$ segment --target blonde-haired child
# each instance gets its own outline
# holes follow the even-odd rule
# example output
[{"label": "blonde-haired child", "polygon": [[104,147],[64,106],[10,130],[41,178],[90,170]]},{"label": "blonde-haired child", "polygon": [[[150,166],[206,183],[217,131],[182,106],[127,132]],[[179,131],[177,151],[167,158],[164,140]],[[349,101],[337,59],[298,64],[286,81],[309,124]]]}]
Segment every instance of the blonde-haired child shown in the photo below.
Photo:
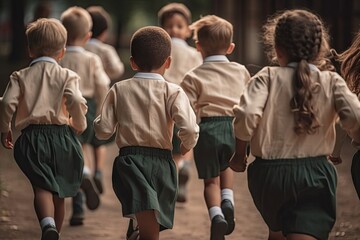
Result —
[{"label": "blonde-haired child", "polygon": [[230,62],[226,56],[227,54],[231,54],[235,46],[232,41],[233,37],[233,25],[226,20],[214,15],[210,15],[202,18],[191,25],[190,28],[194,30],[194,37],[197,49],[201,54],[204,60],[203,64],[187,73],[182,81],[181,86],[185,91],[196,114],[200,119],[200,133],[198,142],[194,150],[194,156],[199,178],[204,180],[204,195],[211,221],[211,240],[223,239],[225,234],[228,235],[232,233],[235,227],[234,214],[233,179],[233,172],[229,167],[229,161],[235,149],[235,139],[233,131],[232,122],[234,115],[232,109],[238,102],[247,82],[250,78],[250,74],[244,66],[235,62]]},{"label": "blonde-haired child", "polygon": [[[10,77],[10,81],[0,103],[0,122],[1,140],[4,147],[10,149],[14,148],[14,156],[17,163],[32,185],[34,196],[34,206],[42,231],[42,240],[58,240],[65,213],[64,198],[74,196],[80,187],[83,167],[83,158],[80,144],[73,131],[80,133],[85,130],[86,126],[85,114],[87,110],[86,103],[79,89],[79,76],[73,72],[59,66],[58,61],[64,56],[67,33],[62,24],[57,19],[39,19],[29,25],[26,31],[30,57],[33,59],[29,67],[13,73]],[[10,124],[12,117],[16,111],[15,128],[22,131],[14,146]]]},{"label": "blonde-haired child", "polygon": [[[327,158],[332,152],[335,142],[335,122],[339,115],[342,127],[354,138],[355,142],[359,142],[360,112],[360,104],[355,94],[351,93],[343,79],[335,72],[327,70],[332,68],[327,58],[329,54],[328,37],[321,20],[314,14],[305,10],[289,10],[272,17],[264,27],[264,37],[271,59],[275,59],[279,66],[265,67],[251,79],[238,105],[234,109],[235,117],[234,124],[236,137],[238,142],[251,141],[251,152],[255,159],[248,167],[248,184],[253,200],[269,229],[269,239],[327,239],[336,219],[336,194],[337,176],[335,167]],[[235,154],[231,162],[232,167],[245,161],[245,148]]]},{"label": "blonde-haired child", "polygon": [[[99,140],[96,139],[92,123],[100,109],[103,100],[109,88],[110,80],[105,72],[100,58],[95,54],[85,50],[84,46],[91,36],[92,21],[89,13],[84,9],[80,7],[71,7],[61,14],[61,20],[68,32],[66,52],[60,63],[63,67],[69,68],[79,74],[80,78],[80,90],[87,101],[88,109],[86,116],[88,125],[86,131],[78,138],[82,144],[85,162],[83,182],[81,188],[85,194],[87,207],[91,210],[95,209],[99,206],[100,202],[99,194],[91,176],[90,167],[90,159],[92,158],[90,152],[101,144]],[[81,191],[73,200],[73,214],[70,220],[70,225],[74,226],[83,224],[84,212],[82,205],[83,199],[83,195]]]}]

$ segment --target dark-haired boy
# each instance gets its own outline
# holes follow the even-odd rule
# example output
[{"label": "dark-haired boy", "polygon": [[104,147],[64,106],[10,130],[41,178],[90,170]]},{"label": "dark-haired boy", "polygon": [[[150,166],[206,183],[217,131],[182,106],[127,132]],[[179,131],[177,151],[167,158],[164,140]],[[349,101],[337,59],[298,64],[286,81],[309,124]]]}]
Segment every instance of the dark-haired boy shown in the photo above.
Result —
[{"label": "dark-haired boy", "polygon": [[137,71],[133,78],[121,81],[112,86],[105,99],[100,115],[95,119],[94,124],[96,135],[99,139],[109,139],[116,130],[116,142],[120,149],[120,154],[114,161],[112,181],[114,191],[121,203],[124,217],[136,218],[139,227],[140,239],[159,239],[159,231],[172,228],[177,188],[177,177],[175,164],[172,158],[172,140],[174,122],[180,130],[177,134],[181,141],[181,153],[185,154],[196,145],[199,129],[196,123],[196,117],[184,92],[178,85],[166,82],[162,76],[171,63],[170,53],[171,49],[171,40],[168,34],[162,29],[158,27],[144,27],[135,32],[131,40],[131,56],[130,61],[132,69]]}]

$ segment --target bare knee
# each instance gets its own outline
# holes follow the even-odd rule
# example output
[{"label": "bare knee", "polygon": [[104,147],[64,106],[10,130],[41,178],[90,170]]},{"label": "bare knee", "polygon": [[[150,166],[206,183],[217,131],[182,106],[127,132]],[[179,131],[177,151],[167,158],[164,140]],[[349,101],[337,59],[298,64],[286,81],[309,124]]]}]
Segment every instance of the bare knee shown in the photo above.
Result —
[{"label": "bare knee", "polygon": [[286,239],[289,240],[315,240],[317,239],[313,237],[308,235],[302,234],[288,234]]},{"label": "bare knee", "polygon": [[269,230],[269,235],[268,240],[284,240],[288,239],[284,236],[283,235],[281,231],[274,232],[274,231]]}]

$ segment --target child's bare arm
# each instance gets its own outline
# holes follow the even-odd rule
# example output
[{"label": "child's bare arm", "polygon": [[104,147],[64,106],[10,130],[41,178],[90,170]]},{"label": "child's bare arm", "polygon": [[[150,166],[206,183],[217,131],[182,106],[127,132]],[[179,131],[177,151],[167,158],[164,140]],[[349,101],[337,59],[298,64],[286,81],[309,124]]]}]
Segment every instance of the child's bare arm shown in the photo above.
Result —
[{"label": "child's bare arm", "polygon": [[8,133],[1,133],[1,141],[3,146],[8,149],[12,149],[13,147],[13,141],[12,132],[10,129]]},{"label": "child's bare arm", "polygon": [[233,155],[230,160],[230,168],[236,172],[243,172],[246,170],[247,162],[247,153],[246,155],[247,142],[241,140],[237,138],[236,139],[236,147],[235,152]]}]

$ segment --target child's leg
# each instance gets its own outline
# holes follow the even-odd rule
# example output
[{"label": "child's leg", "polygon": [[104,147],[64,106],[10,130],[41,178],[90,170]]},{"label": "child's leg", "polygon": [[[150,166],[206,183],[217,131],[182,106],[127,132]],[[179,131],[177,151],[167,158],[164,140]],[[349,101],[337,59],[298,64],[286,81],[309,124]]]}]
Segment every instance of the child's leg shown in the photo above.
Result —
[{"label": "child's leg", "polygon": [[139,231],[139,236],[140,236],[139,240],[158,240],[159,238],[159,232],[160,230],[159,225],[156,218],[155,213],[153,210],[147,210],[149,211],[144,211],[136,214],[136,218],[138,223]]},{"label": "child's leg", "polygon": [[94,153],[95,159],[95,168],[94,181],[97,188],[100,194],[103,193],[103,188],[102,173],[103,165],[105,161],[106,155],[106,146],[104,145],[102,145],[100,146],[94,148],[95,155]]},{"label": "child's leg", "polygon": [[288,240],[315,240],[317,239],[313,237],[308,235],[300,234],[290,234],[285,238]]},{"label": "child's leg", "polygon": [[61,230],[65,214],[65,200],[66,199],[62,198],[57,197],[59,196],[53,195],[53,199],[55,212],[54,217],[56,225],[56,227],[59,233]]},{"label": "child's leg", "polygon": [[226,234],[227,235],[231,234],[233,231],[235,227],[234,208],[233,184],[233,171],[229,166],[228,168],[221,172],[220,175],[221,197],[221,209],[223,213],[228,224],[228,228]]},{"label": "child's leg", "polygon": [[42,231],[42,238],[40,239],[45,239],[58,240],[59,236],[58,232],[56,228],[56,224],[54,218],[54,211],[53,194],[50,192],[40,188],[35,187],[33,188],[34,194],[34,206]]},{"label": "child's leg", "polygon": [[224,236],[228,228],[228,226],[220,207],[221,200],[220,187],[220,177],[217,177],[209,179],[204,179],[204,195],[205,199],[208,209],[211,221],[211,233],[210,240],[220,240],[224,239]]},{"label": "child's leg", "polygon": [[184,155],[178,154],[173,154],[173,158],[177,166],[178,174],[178,192],[177,201],[180,202],[186,202],[187,200],[187,191],[186,187],[190,177],[190,162],[189,162],[192,157],[192,151],[191,151]]}]

